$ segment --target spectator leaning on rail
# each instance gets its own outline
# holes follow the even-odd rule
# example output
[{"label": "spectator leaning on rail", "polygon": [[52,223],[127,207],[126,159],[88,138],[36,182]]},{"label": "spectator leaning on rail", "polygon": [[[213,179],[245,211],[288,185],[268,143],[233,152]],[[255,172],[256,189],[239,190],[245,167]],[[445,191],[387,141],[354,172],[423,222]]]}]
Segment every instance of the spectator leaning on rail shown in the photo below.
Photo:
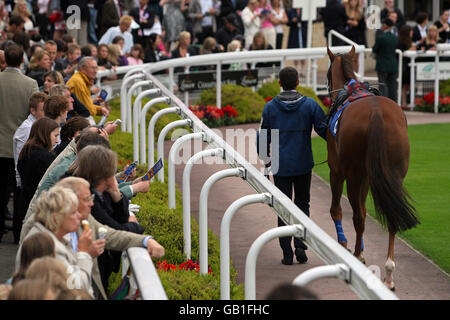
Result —
[{"label": "spectator leaning on rail", "polygon": [[[99,239],[99,229],[102,228],[106,229],[105,250],[123,251],[131,247],[146,247],[152,258],[160,258],[164,256],[165,252],[164,248],[152,237],[147,235],[139,235],[135,233],[124,231],[114,229],[106,225],[99,223],[91,214],[91,209],[94,204],[93,195],[90,190],[90,184],[84,179],[76,177],[68,177],[58,182],[56,185],[73,190],[77,195],[79,202],[78,210],[82,220],[87,220],[93,232],[94,239]],[[101,275],[100,271],[102,267],[98,258],[94,262],[92,273],[92,277],[94,286],[94,293],[98,289],[103,299],[106,299],[106,294],[101,279]],[[80,237],[84,230],[80,227],[74,236]]]},{"label": "spectator leaning on rail", "polygon": [[[91,97],[91,92],[90,88],[95,80],[97,75],[98,67],[95,58],[91,57],[84,57],[79,64],[79,71],[73,75],[67,83],[67,85],[72,93],[74,93],[77,98],[90,112],[91,116],[100,115],[109,116],[109,110],[110,110],[105,101],[102,101],[100,97],[98,97],[93,100]],[[100,105],[96,105],[95,103],[100,103]]]},{"label": "spectator leaning on rail", "polygon": [[[263,111],[261,123],[257,136],[257,150],[260,157],[268,166],[271,161],[275,185],[288,197],[292,199],[292,189],[294,188],[295,198],[294,203],[309,217],[309,212],[311,172],[314,165],[311,147],[311,137],[312,127],[322,138],[326,139],[326,117],[322,109],[313,99],[303,96],[296,91],[299,81],[297,69],[291,67],[285,67],[279,73],[279,82],[283,90],[281,94],[266,104]],[[279,238],[280,245],[283,251],[282,263],[288,265],[293,263],[293,253],[291,245],[292,237]],[[294,237],[295,253],[297,262],[304,263],[308,260],[305,251],[308,247],[300,240]],[[279,132],[279,141],[270,141],[275,131]],[[278,217],[278,226],[285,226],[284,222]],[[271,142],[273,151],[270,159],[269,151]]]},{"label": "spectator leaning on rail", "polygon": [[[115,176],[117,163],[117,155],[112,151],[100,146],[88,146],[79,153],[77,160],[77,166],[72,176],[84,178],[90,183],[91,191],[95,196],[92,211],[92,216],[99,222],[117,230],[129,231],[139,234],[144,233],[144,228],[139,224],[134,216],[130,215],[128,209],[129,205],[129,201],[120,190]],[[109,275],[113,272],[118,272],[120,264],[121,252],[108,251],[99,258],[100,269],[103,286],[107,288]],[[148,191],[150,186],[148,181],[146,181],[146,191]]]}]

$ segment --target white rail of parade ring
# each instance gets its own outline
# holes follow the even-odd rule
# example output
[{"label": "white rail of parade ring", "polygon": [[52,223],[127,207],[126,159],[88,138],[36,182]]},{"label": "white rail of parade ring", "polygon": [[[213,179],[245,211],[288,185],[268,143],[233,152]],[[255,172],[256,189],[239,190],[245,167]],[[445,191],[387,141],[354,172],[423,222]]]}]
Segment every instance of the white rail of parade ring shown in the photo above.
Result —
[{"label": "white rail of parade ring", "polygon": [[[190,66],[211,65],[216,65],[216,106],[221,107],[222,65],[237,62],[251,63],[253,66],[259,62],[280,62],[282,68],[287,60],[305,60],[311,57],[312,63],[312,85],[309,79],[306,85],[317,92],[317,73],[318,69],[317,60],[323,58],[328,55],[326,48],[305,48],[300,49],[266,50],[223,53],[200,55],[184,58],[170,59],[154,63],[149,63],[137,66],[131,66],[119,67],[114,70],[99,71],[97,75],[97,85],[101,87],[101,78],[114,74],[119,75],[123,74],[128,75],[135,72],[137,68],[152,73],[163,70],[169,69],[169,89],[172,94],[174,91],[174,69],[177,67],[184,67],[187,72]],[[131,96],[121,104],[121,110],[128,110],[128,114],[124,113],[121,114],[122,124],[122,129],[131,132],[131,113],[129,106],[131,103]],[[344,46],[330,48],[336,53],[347,53],[352,47],[349,46]],[[362,53],[366,50],[364,46],[356,46],[356,53]],[[121,95],[121,100],[126,96],[125,91],[126,86],[122,86]],[[127,85],[143,78],[137,77],[132,80],[128,80]],[[189,94],[185,92],[185,104],[188,105]],[[137,85],[134,89],[129,91],[129,95],[133,95],[134,91],[141,85]]]},{"label": "white rail of parade ring", "polygon": [[414,107],[415,99],[415,90],[412,88],[415,88],[415,75],[416,59],[424,57],[435,57],[435,68],[434,91],[435,93],[434,112],[438,114],[439,92],[439,57],[450,57],[450,44],[438,44],[436,50],[423,52],[419,51],[406,51],[402,54],[406,57],[410,59],[410,101],[412,106]]},{"label": "white rail of parade ring", "polygon": [[[269,205],[278,216],[286,223],[287,227],[274,228],[261,235],[250,248],[246,263],[246,282],[245,291],[246,299],[255,299],[255,272],[257,257],[262,246],[268,241],[277,237],[289,235],[300,237],[326,264],[337,266],[332,270],[345,270],[344,276],[339,272],[330,272],[329,268],[314,270],[314,279],[333,276],[343,279],[350,288],[362,299],[398,299],[369,269],[306,216],[300,209],[253,166],[249,163],[219,136],[210,129],[192,113],[184,103],[154,77],[144,71],[145,77],[158,89],[152,89],[142,92],[140,101],[145,95],[158,96],[154,92],[161,93],[162,97],[155,99],[165,99],[173,106],[170,111],[179,115],[182,120],[175,121],[164,128],[157,142],[162,144],[167,131],[166,127],[173,128],[179,125],[188,125],[194,133],[185,135],[178,139],[172,148],[178,148],[181,140],[201,139],[214,151],[204,152],[200,155],[194,155],[190,161],[192,165],[199,157],[220,156],[231,168],[218,172],[209,178],[202,189],[200,223],[200,273],[207,273],[208,260],[207,247],[207,202],[208,192],[212,184],[224,177],[235,176],[247,182],[256,192],[255,197],[244,197],[238,200],[227,209],[227,222],[223,221],[223,228],[227,229],[227,225],[235,212],[244,205],[260,202]],[[221,272],[228,276],[222,276],[220,281],[228,281],[221,284],[221,299],[229,299],[229,262],[224,261],[227,255],[221,255]],[[190,257],[190,230],[187,225],[190,221],[190,212],[183,212],[184,250],[186,257]],[[169,159],[169,199],[174,199],[175,187],[174,153],[171,149]],[[134,104],[134,125],[133,135],[139,136],[139,129],[145,131],[145,126],[139,128],[139,119],[145,118],[145,113],[141,112],[142,104]],[[221,251],[228,252],[229,248],[226,240],[221,242]],[[183,181],[183,191],[189,195],[189,181]],[[136,73],[144,72],[139,68],[128,72],[125,79]],[[147,277],[140,272],[136,279],[138,283]],[[158,146],[158,157],[164,156],[163,147]],[[183,197],[183,206],[187,206],[189,198]],[[185,172],[182,177],[190,177],[190,172]],[[171,200],[170,207],[176,207]],[[120,99],[126,99],[126,95],[122,95]],[[149,126],[154,126],[153,118]],[[135,145],[133,150],[140,150]],[[154,159],[153,152],[150,161]],[[184,170],[190,170],[188,165]],[[138,151],[134,156],[139,157]],[[349,51],[345,47],[342,51]],[[143,300],[148,297],[143,295]]]}]

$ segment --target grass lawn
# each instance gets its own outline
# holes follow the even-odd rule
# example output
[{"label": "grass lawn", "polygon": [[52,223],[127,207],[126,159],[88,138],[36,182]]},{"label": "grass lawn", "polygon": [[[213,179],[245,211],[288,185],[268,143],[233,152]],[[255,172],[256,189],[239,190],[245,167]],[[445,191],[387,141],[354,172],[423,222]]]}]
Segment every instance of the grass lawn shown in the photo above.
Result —
[{"label": "grass lawn", "polygon": [[[421,224],[417,227],[399,235],[414,247],[432,260],[447,272],[450,272],[450,234],[450,151],[449,140],[450,124],[411,125],[408,129],[411,147],[410,167],[405,182],[406,188],[414,200]],[[313,138],[313,151],[315,162],[319,163],[327,158],[326,141],[320,138]],[[325,164],[317,166],[314,170],[317,174],[329,182],[329,167]],[[367,211],[373,216],[374,208],[372,200],[369,196],[367,203]]]}]

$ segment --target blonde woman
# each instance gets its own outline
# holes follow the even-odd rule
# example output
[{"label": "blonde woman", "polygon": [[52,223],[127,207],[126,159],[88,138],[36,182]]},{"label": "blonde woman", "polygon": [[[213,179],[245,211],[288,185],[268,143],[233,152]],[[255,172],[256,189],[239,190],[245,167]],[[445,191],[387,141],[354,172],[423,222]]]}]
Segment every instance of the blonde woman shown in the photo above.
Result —
[{"label": "blonde woman", "polygon": [[[55,244],[55,250],[56,258],[64,263],[68,274],[73,280],[76,280],[80,288],[88,291],[93,297],[93,291],[91,283],[91,275],[94,259],[104,252],[105,240],[103,239],[92,241],[93,234],[92,230],[84,231],[78,239],[78,243],[75,253],[71,247],[71,243],[68,239],[69,234],[77,231],[80,225],[81,214],[78,211],[78,199],[75,193],[71,189],[56,186],[46,191],[42,192],[35,205],[35,222],[31,230],[28,232],[27,237],[39,232],[45,232],[51,236]],[[21,247],[19,247],[16,262],[16,266],[20,265],[20,257]]]},{"label": "blonde woman", "polygon": [[[364,15],[359,0],[348,0],[347,2],[343,2],[348,18],[346,23],[344,35],[351,40],[361,45],[366,45],[366,35],[365,37],[366,25]],[[354,67],[356,71],[359,69],[359,54],[356,54],[353,61]]]},{"label": "blonde woman", "polygon": [[34,23],[32,19],[32,16],[28,8],[27,2],[24,0],[16,0],[16,4],[12,13],[13,15],[17,15],[22,17],[25,21],[24,26],[24,30],[27,32],[33,31],[34,27]]},{"label": "blonde woman", "polygon": [[244,9],[241,14],[241,18],[243,22],[244,26],[244,31],[245,45],[247,49],[250,45],[256,32],[260,31],[261,27],[261,18],[260,20],[261,13],[257,11],[258,4],[258,0],[249,0],[247,5]]},{"label": "blonde woman", "polygon": [[28,77],[34,79],[38,82],[38,86],[41,87],[44,85],[44,74],[51,70],[51,61],[50,54],[46,51],[41,50],[37,50],[31,58],[29,68],[27,74]]}]

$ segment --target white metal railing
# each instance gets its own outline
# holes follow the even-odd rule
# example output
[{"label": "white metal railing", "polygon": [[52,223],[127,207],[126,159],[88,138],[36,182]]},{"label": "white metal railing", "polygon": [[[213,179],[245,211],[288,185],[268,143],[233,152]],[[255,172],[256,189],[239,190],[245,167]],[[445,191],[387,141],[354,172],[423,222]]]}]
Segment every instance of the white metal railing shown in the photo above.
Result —
[{"label": "white metal railing", "polygon": [[[193,56],[185,58],[170,59],[154,63],[149,63],[138,66],[127,66],[109,70],[99,71],[97,75],[97,85],[101,87],[101,78],[112,75],[131,74],[139,70],[144,70],[152,73],[163,70],[169,70],[169,91],[174,94],[174,79],[175,81],[174,69],[178,67],[186,68],[190,66],[212,65],[216,65],[216,104],[220,109],[221,105],[221,93],[222,65],[238,62],[243,62],[253,64],[259,62],[280,62],[283,67],[286,61],[291,60],[306,60],[310,58],[312,62],[313,72],[312,78],[313,84],[308,83],[305,85],[317,89],[317,60],[323,58],[328,55],[326,48],[303,48],[301,49],[263,50],[237,52],[219,53]],[[332,47],[334,53],[346,53],[352,48],[348,46]],[[356,53],[364,53],[364,46],[357,46]],[[184,98],[185,102],[189,101],[187,92]]]},{"label": "white metal railing", "polygon": [[[163,96],[170,98],[171,105],[179,108],[179,116],[184,120],[190,120],[189,125],[194,135],[200,133],[209,148],[220,149],[220,155],[231,168],[217,173],[209,178],[210,184],[205,186],[202,209],[200,220],[201,239],[200,260],[201,272],[205,272],[208,264],[207,250],[205,255],[204,251],[207,246],[207,239],[205,242],[205,227],[207,230],[207,211],[204,206],[207,201],[207,191],[213,182],[226,176],[237,176],[242,178],[254,189],[257,194],[264,194],[267,203],[273,210],[291,229],[294,225],[296,231],[291,234],[301,238],[325,263],[334,265],[338,264],[343,265],[349,270],[349,276],[346,282],[356,293],[360,297],[364,299],[398,299],[390,290],[386,288],[378,278],[373,281],[372,272],[350,253],[313,222],[285,195],[277,188],[259,171],[229,145],[218,135],[210,129],[189,110],[187,106],[168,89],[161,84],[155,77],[150,75],[149,77],[155,87],[160,89]],[[253,300],[252,287],[246,285],[246,297]],[[182,214],[184,223],[190,223],[190,211]],[[250,249],[248,260],[250,256],[256,263],[257,254],[254,250]],[[256,274],[246,272],[246,283],[248,276],[249,282]],[[166,132],[168,127],[172,128],[176,126],[172,122],[162,130]],[[174,170],[171,169],[170,180],[174,179]],[[313,52],[324,52],[323,48]],[[163,152],[159,150],[158,154],[163,156]],[[225,268],[221,260],[221,269]],[[188,232],[185,224],[183,230]],[[344,46],[343,51],[349,51]],[[135,114],[140,114],[138,109]],[[259,51],[257,56],[262,55]],[[327,276],[328,272],[322,275]]]},{"label": "white metal railing", "polygon": [[168,299],[159,277],[147,250],[144,248],[133,247],[126,250],[126,255],[133,271],[132,274],[138,287],[140,294],[141,300],[166,300]]},{"label": "white metal railing", "polygon": [[403,52],[403,56],[410,59],[410,103],[413,108],[415,107],[415,100],[416,66],[417,65],[416,60],[418,58],[427,57],[434,58],[435,68],[434,86],[435,88],[435,101],[434,112],[438,114],[438,105],[439,101],[438,97],[439,91],[439,60],[440,57],[450,57],[450,44],[437,44],[437,50],[421,51],[415,51],[411,50]]}]

